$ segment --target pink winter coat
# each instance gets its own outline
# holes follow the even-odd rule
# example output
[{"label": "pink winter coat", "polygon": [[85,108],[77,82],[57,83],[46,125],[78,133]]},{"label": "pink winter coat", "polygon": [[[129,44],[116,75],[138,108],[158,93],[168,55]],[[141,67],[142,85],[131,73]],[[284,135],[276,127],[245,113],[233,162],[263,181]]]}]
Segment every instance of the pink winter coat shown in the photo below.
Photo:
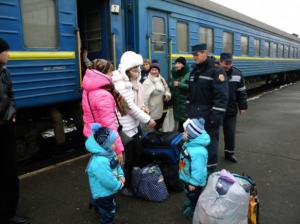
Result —
[{"label": "pink winter coat", "polygon": [[[110,78],[96,70],[91,70],[87,69],[83,81],[83,89],[82,102],[83,114],[84,128],[83,132],[86,137],[89,137],[92,133],[91,128],[91,124],[96,122],[100,124],[105,127],[111,128],[113,130],[117,131],[116,110],[116,106],[115,101],[113,97],[109,91],[100,88],[103,86],[107,85],[111,83]],[[119,154],[124,150],[124,148],[119,136],[116,141],[116,153]],[[92,108],[95,119],[94,121],[91,111]],[[89,105],[87,95],[89,99],[91,107],[91,110]]]}]

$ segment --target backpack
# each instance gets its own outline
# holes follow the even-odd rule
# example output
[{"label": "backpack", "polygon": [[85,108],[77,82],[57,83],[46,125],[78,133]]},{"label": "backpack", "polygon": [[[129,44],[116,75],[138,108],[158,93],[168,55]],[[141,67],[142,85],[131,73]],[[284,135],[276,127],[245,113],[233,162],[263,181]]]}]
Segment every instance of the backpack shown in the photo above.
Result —
[{"label": "backpack", "polygon": [[142,168],[136,167],[134,167],[132,171],[132,187],[134,194],[138,197],[151,201],[157,202],[161,202],[167,199],[169,195],[164,180],[163,176],[158,165],[150,164]]}]

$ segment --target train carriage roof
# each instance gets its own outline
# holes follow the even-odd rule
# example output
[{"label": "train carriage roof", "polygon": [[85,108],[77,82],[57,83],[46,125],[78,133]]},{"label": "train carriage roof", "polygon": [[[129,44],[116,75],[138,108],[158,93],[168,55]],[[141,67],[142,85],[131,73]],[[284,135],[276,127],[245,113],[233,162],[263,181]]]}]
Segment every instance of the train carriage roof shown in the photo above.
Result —
[{"label": "train carriage roof", "polygon": [[220,14],[224,16],[232,18],[240,21],[260,28],[273,33],[287,38],[291,40],[298,41],[296,42],[300,43],[300,38],[269,25],[265,23],[259,21],[243,14],[236,11],[223,6],[217,3],[209,1],[210,0],[179,0],[179,1],[193,5],[197,6],[204,9]]}]

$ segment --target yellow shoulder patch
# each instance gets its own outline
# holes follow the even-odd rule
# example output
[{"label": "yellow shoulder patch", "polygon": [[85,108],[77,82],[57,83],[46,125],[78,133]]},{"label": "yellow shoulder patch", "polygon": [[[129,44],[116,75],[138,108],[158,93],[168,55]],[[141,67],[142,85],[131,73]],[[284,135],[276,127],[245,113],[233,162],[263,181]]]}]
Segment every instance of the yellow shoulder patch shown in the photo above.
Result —
[{"label": "yellow shoulder patch", "polygon": [[223,74],[219,74],[218,79],[220,82],[224,82],[225,80],[225,76]]}]

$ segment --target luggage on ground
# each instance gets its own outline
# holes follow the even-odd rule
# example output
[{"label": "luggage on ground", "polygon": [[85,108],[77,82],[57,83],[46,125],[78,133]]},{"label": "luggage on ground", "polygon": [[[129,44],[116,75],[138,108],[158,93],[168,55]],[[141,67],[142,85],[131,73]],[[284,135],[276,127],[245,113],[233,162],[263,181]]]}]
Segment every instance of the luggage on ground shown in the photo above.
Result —
[{"label": "luggage on ground", "polygon": [[[208,181],[207,185],[198,200],[193,219],[193,224],[233,224],[248,224],[248,216],[249,218],[249,223],[253,224],[257,223],[258,217],[258,197],[253,194],[255,186],[254,182],[248,177],[235,174],[231,174],[227,171],[223,170],[220,172],[216,172],[210,175]],[[256,210],[253,200],[255,203],[255,196],[257,205]],[[257,221],[255,222],[250,222],[250,219]]]},{"label": "luggage on ground", "polygon": [[142,168],[136,167],[134,167],[132,171],[132,189],[135,195],[138,197],[148,200],[156,202],[160,202],[166,200],[169,196],[166,185],[165,185],[163,176],[158,165],[152,164],[150,164]]},{"label": "luggage on ground", "polygon": [[160,164],[159,165],[162,172],[167,186],[169,190],[176,191],[178,192],[184,190],[181,181],[179,180],[178,167],[179,155],[180,151],[180,147],[182,147],[183,141],[183,137],[182,133],[172,132],[151,132],[146,135],[142,140],[144,151],[145,158],[147,162]]}]

